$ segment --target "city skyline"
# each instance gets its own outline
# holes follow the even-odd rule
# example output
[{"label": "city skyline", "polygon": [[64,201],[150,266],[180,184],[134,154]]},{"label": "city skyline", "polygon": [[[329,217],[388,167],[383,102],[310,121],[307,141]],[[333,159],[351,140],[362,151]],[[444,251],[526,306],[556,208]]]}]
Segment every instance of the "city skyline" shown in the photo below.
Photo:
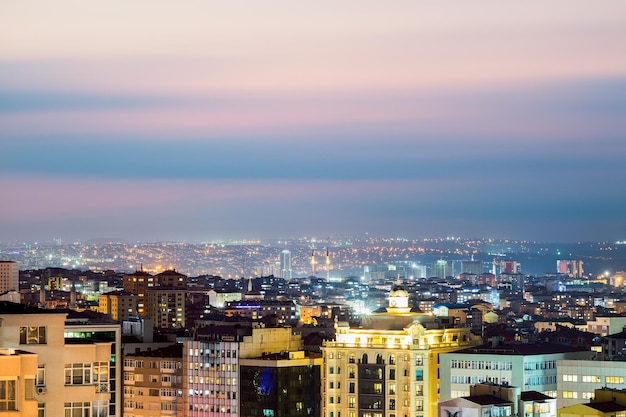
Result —
[{"label": "city skyline", "polygon": [[457,235],[547,241],[614,241],[626,239],[626,227],[623,159],[626,155],[626,60],[624,56],[626,4],[620,1],[574,2],[561,0],[544,4],[505,4],[495,1],[450,5],[415,2],[318,2],[308,5],[277,0],[262,4],[138,1],[122,6],[114,2],[85,3],[63,0],[50,4],[42,1],[0,4],[0,185],[4,195],[0,209],[0,241],[83,240],[100,237],[136,240],[204,241],[222,239],[374,234],[413,237]]}]

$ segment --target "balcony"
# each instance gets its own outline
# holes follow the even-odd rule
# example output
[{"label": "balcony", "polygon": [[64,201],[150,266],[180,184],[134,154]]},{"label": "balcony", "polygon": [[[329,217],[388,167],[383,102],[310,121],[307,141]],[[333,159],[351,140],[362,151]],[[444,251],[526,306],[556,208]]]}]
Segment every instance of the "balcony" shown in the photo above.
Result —
[{"label": "balcony", "polygon": [[95,385],[96,393],[108,393],[109,391],[109,383],[107,382],[101,382],[103,383],[98,383]]}]

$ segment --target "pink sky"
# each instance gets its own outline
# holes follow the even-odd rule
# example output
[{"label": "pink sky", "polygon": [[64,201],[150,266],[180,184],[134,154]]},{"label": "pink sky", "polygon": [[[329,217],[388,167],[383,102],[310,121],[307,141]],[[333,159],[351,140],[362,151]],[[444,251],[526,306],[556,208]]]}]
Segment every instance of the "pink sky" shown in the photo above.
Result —
[{"label": "pink sky", "polygon": [[[0,164],[0,186],[19,203],[0,205],[0,228],[8,239],[60,237],[89,238],[115,231],[130,239],[152,236],[169,222],[169,236],[196,238],[209,236],[214,228],[242,236],[266,233],[297,234],[301,224],[308,234],[370,230],[432,234],[451,232],[446,223],[473,233],[510,230],[512,238],[533,234],[608,237],[626,223],[618,208],[626,203],[626,191],[614,187],[626,180],[621,164],[626,155],[626,99],[626,4],[623,0],[526,2],[479,1],[457,3],[406,1],[229,2],[142,0],[129,2],[64,0],[0,2],[0,145],[5,159]],[[503,204],[504,198],[516,198],[515,204]]]}]

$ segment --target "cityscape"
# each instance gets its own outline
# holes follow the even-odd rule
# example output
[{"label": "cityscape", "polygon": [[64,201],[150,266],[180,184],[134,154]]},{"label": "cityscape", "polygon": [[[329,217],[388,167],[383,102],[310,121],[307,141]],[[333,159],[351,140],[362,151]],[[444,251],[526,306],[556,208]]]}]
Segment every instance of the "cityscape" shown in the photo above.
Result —
[{"label": "cityscape", "polygon": [[0,3],[0,403],[0,417],[626,417],[626,54],[626,4],[623,0],[522,2],[327,1],[213,2],[32,0]]}]

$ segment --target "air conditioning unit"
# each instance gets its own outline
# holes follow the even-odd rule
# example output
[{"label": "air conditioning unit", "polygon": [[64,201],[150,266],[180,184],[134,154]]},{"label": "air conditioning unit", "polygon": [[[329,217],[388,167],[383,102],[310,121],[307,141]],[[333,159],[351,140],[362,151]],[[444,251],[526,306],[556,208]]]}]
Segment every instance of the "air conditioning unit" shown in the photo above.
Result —
[{"label": "air conditioning unit", "polygon": [[47,393],[47,388],[43,386],[38,386],[37,388],[36,386],[37,394],[42,395]]}]

